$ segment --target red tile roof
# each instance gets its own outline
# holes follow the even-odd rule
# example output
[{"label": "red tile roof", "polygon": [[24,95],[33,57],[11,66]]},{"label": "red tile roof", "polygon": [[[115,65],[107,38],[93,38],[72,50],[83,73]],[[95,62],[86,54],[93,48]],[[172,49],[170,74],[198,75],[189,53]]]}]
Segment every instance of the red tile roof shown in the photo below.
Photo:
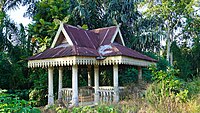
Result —
[{"label": "red tile roof", "polygon": [[58,47],[50,48],[44,51],[29,58],[27,59],[30,60],[34,60],[52,58],[56,58],[70,56],[90,56],[94,57],[105,56],[103,57],[112,56],[126,56],[131,57],[137,59],[145,60],[155,62],[157,61],[136,51],[126,47],[117,43],[111,43],[111,41],[117,29],[117,27],[115,26],[110,27],[102,28],[91,30],[84,30],[70,25],[64,24],[64,28],[67,33],[73,44],[72,46],[60,47]]}]

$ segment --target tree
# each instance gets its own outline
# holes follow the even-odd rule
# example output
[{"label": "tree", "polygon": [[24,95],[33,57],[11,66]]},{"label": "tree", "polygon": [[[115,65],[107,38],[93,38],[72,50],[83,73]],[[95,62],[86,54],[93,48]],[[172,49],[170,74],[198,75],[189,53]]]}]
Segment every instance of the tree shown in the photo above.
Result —
[{"label": "tree", "polygon": [[11,9],[15,9],[19,7],[19,6],[22,2],[22,0],[1,0],[0,4],[2,12],[3,11],[7,11]]},{"label": "tree", "polygon": [[29,33],[33,35],[33,38],[39,46],[36,48],[40,48],[40,51],[44,50],[44,49],[49,47],[52,40],[61,21],[65,21],[63,22],[73,25],[78,25],[82,26],[84,25],[88,26],[88,29],[92,29],[120,24],[121,22],[121,31],[125,40],[126,46],[130,47],[139,51],[153,51],[160,46],[158,38],[153,38],[158,35],[158,32],[154,33],[147,34],[143,34],[147,26],[150,30],[156,25],[148,26],[152,19],[150,20],[142,18],[142,15],[138,12],[137,7],[137,2],[133,0],[128,1],[110,0],[106,1],[100,0],[76,0],[72,1],[66,0],[67,1],[62,0],[54,1],[48,0],[44,0],[37,3],[35,9],[33,17],[33,21],[36,22],[29,26]]},{"label": "tree", "polygon": [[200,71],[199,73],[200,67],[199,63],[200,65],[200,16],[198,15],[194,15],[193,17],[188,19],[187,21],[188,21],[186,26],[188,26],[183,30],[185,30],[185,34],[187,37],[190,36],[192,37],[192,41],[193,43],[191,48],[192,54],[192,59],[193,59],[192,63],[193,61],[192,65],[194,73],[194,75],[200,76]]},{"label": "tree", "polygon": [[30,82],[26,78],[28,77],[27,66],[27,62],[25,59],[29,56],[27,40],[27,34],[23,25],[16,26],[16,24],[12,22],[12,21],[7,14],[6,16],[6,11],[17,8],[20,4],[23,1],[17,0],[12,0],[14,1],[8,0],[1,0],[0,3],[0,76],[1,76],[0,80],[0,84],[1,88],[12,89],[27,88],[29,87],[28,82]]},{"label": "tree", "polygon": [[35,6],[35,12],[37,13],[33,13],[33,24],[30,24],[28,30],[30,37],[31,39],[32,37],[32,45],[36,47],[36,48],[35,52],[42,51],[49,47],[50,47],[51,42],[52,42],[57,30],[59,26],[61,21],[66,22],[68,21],[69,11],[68,13],[69,7],[69,0],[56,0],[58,1],[50,0],[43,0],[41,1],[36,3]]},{"label": "tree", "polygon": [[177,37],[182,37],[182,32],[181,30],[179,34],[176,33],[178,28],[183,28],[184,26],[184,18],[186,18],[186,15],[192,14],[193,10],[192,6],[194,5],[194,1],[192,0],[171,0],[159,0],[158,2],[150,1],[146,0],[146,3],[149,2],[148,4],[148,8],[149,8],[145,14],[146,14],[147,18],[151,18],[152,17],[156,18],[160,18],[161,21],[160,22],[162,30],[164,30],[166,35],[165,34],[167,41],[166,40],[167,52],[167,59],[170,63],[172,65],[173,60],[172,53],[170,49],[171,43],[177,39]]}]

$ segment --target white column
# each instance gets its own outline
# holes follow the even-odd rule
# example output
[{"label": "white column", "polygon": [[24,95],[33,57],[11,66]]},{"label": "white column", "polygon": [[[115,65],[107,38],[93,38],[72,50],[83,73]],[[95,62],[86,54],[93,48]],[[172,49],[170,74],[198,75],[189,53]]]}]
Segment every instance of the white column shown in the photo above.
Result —
[{"label": "white column", "polygon": [[99,102],[99,91],[98,93],[99,87],[99,67],[100,66],[96,65],[94,67],[94,73],[95,87],[95,95],[94,100],[95,104],[98,104]]},{"label": "white column", "polygon": [[142,69],[139,65],[138,70],[138,82],[142,81]]},{"label": "white column", "polygon": [[116,64],[117,65],[113,65],[113,72],[114,76],[113,81],[114,79],[113,83],[114,81],[114,100],[112,100],[116,103],[119,102],[119,93],[118,80],[118,65]]},{"label": "white column", "polygon": [[77,102],[79,102],[78,97],[78,65],[73,65],[72,68],[72,105],[74,106],[78,106],[79,103]]},{"label": "white column", "polygon": [[59,85],[58,90],[58,100],[61,100],[62,98],[62,90],[61,92],[62,87],[62,83],[63,71],[63,67],[59,67],[59,80],[58,87]]},{"label": "white column", "polygon": [[48,105],[53,105],[54,104],[54,100],[53,89],[53,67],[49,67],[48,70]]},{"label": "white column", "polygon": [[91,65],[89,65],[88,68],[88,86],[91,86]]}]

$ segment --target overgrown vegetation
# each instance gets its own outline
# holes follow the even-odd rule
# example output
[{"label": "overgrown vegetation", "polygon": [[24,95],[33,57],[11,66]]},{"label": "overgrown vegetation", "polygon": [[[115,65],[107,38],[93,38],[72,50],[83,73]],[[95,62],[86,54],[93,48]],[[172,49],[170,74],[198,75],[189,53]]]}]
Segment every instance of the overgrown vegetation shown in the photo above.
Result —
[{"label": "overgrown vegetation", "polygon": [[[200,4],[198,0],[156,0],[151,1],[147,0],[106,0],[30,0],[0,0],[0,88],[8,90],[8,93],[0,92],[0,111],[5,112],[38,112],[33,106],[45,106],[47,103],[47,69],[27,69],[27,58],[50,47],[50,45],[61,22],[77,26],[81,26],[85,29],[93,29],[101,27],[105,27],[115,25],[121,23],[121,31],[125,41],[126,46],[143,53],[157,60],[157,68],[153,67],[149,70],[148,68],[143,68],[143,83],[137,84],[137,67],[121,66],[119,72],[119,84],[128,87],[127,91],[121,98],[126,100],[116,105],[102,105],[94,107],[81,107],[70,109],[63,109],[55,107],[49,109],[58,112],[137,112],[141,111],[152,112],[200,112],[200,35],[200,16],[199,12]],[[34,21],[27,26],[17,25],[7,16],[7,11],[18,8],[21,5],[27,5],[28,9],[25,15]],[[100,78],[100,85],[112,85],[113,77],[111,67],[100,68],[101,73]],[[87,77],[86,68],[83,66],[79,79],[79,86],[87,86]],[[54,86],[55,98],[57,98],[58,81],[58,72],[55,67]],[[63,87],[71,87],[71,76],[64,76]],[[64,75],[71,75],[71,69],[64,69]],[[167,43],[164,45],[160,42],[164,40]],[[148,9],[141,11],[145,7]]]},{"label": "overgrown vegetation", "polygon": [[42,109],[43,112],[50,112],[68,113],[87,112],[91,113],[95,112],[100,113],[126,113],[135,112],[162,113],[170,113],[168,112],[179,113],[186,112],[199,113],[200,111],[200,88],[199,90],[200,84],[199,85],[200,78],[196,78],[192,81],[188,82],[187,83],[176,78],[177,70],[170,68],[166,71],[156,71],[156,68],[152,67],[153,77],[153,83],[142,82],[139,84],[132,83],[127,86],[127,90],[125,90],[124,94],[124,98],[117,104],[101,104],[97,106],[92,107],[88,106],[82,107],[77,107],[70,109],[63,108],[55,106],[46,109]]}]

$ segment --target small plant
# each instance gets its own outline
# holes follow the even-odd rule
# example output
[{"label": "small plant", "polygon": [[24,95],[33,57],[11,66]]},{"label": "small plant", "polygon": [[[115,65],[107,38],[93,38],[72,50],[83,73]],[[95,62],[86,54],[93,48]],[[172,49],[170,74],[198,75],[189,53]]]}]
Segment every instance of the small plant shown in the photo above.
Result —
[{"label": "small plant", "polygon": [[33,106],[37,106],[37,107],[46,105],[47,103],[47,89],[45,89],[41,88],[41,89],[36,88],[32,90],[31,90],[29,95],[29,99],[31,100],[35,100],[35,102],[31,104],[33,104]]},{"label": "small plant", "polygon": [[19,97],[18,97],[15,95],[11,94],[7,94],[6,91],[7,90],[1,90],[0,93],[0,112],[13,113],[40,113],[40,110],[31,106],[31,102],[24,100],[20,100]]}]

